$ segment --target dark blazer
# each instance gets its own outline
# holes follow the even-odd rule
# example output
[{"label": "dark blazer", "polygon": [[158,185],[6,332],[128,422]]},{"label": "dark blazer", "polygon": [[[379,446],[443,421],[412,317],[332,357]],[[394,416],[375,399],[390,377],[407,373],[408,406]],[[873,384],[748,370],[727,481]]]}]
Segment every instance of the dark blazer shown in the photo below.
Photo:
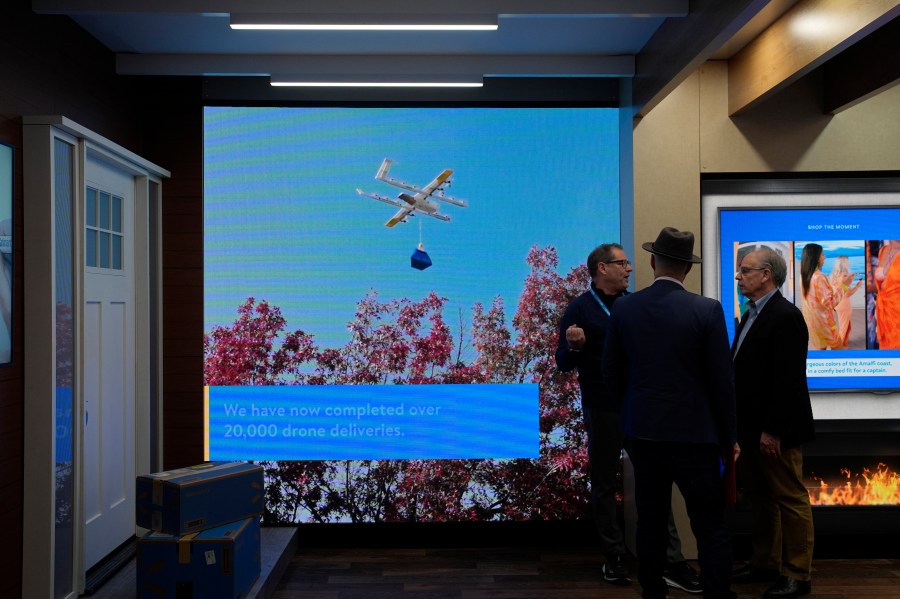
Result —
[{"label": "dark blazer", "polygon": [[[814,438],[813,418],[806,376],[806,364],[808,340],[807,326],[800,310],[777,291],[765,304],[747,333],[739,351],[734,357],[735,387],[736,391],[739,441],[742,446],[758,447],[760,435],[763,431],[780,437],[782,447],[795,447]],[[738,325],[734,338],[733,351],[742,327]]]},{"label": "dark blazer", "polygon": [[655,281],[650,287],[618,300],[612,312],[602,364],[602,371],[610,391],[620,402],[622,429],[626,436],[659,441],[717,444],[724,448],[732,446],[736,438],[735,401],[731,363],[723,310],[718,301],[689,292],[676,282],[664,279]]}]

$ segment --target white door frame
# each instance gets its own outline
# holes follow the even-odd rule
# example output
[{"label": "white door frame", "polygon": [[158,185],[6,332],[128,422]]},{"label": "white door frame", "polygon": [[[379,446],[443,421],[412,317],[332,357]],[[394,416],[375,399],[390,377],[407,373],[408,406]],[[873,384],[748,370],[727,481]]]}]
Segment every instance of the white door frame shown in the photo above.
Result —
[{"label": "white door frame", "polygon": [[[24,455],[23,556],[22,597],[53,599],[56,567],[56,387],[56,299],[55,274],[58,269],[73,269],[74,347],[73,423],[83,423],[82,392],[80,377],[83,311],[83,211],[72,211],[71,233],[74,265],[55,265],[55,243],[58,232],[55,227],[53,159],[53,142],[59,138],[74,147],[73,207],[83,206],[85,158],[89,155],[98,156],[133,174],[135,182],[134,254],[135,340],[135,474],[149,473],[150,463],[161,463],[163,444],[159,441],[157,455],[151,456],[151,407],[156,408],[155,421],[161,422],[162,384],[158,371],[154,383],[159,397],[150,398],[151,360],[161,364],[161,355],[150,356],[151,334],[157,338],[153,346],[161,349],[161,330],[150,331],[150,293],[156,294],[155,306],[161,306],[161,285],[151,290],[149,282],[150,248],[157,248],[156,264],[160,264],[161,242],[149,239],[149,206],[155,206],[158,223],[160,201],[150,201],[151,181],[157,191],[170,173],[105,138],[62,116],[23,117],[24,225],[24,306],[24,330],[27,341],[24,350],[24,434],[27,446]],[[84,516],[80,500],[82,494],[81,469],[82,452],[80,426],[72,426],[75,489],[73,511],[72,591],[65,597],[77,597],[84,589],[85,579],[82,555]]]}]

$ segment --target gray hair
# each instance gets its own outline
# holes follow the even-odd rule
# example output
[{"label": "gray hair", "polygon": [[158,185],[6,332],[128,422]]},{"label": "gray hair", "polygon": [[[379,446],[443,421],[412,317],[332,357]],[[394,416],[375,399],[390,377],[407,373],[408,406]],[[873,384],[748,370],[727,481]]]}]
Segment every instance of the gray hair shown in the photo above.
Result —
[{"label": "gray hair", "polygon": [[771,272],[777,288],[780,288],[785,282],[787,275],[787,267],[784,258],[777,252],[769,248],[763,248],[756,252],[759,259],[759,267],[769,269]]}]

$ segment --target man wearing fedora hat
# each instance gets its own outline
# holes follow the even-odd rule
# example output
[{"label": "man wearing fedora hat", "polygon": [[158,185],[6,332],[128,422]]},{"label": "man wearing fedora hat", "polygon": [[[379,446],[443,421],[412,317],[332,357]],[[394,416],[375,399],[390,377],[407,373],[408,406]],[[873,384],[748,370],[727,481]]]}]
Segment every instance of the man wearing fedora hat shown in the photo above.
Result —
[{"label": "man wearing fedora hat", "polygon": [[[570,303],[561,318],[558,345],[555,355],[558,370],[565,372],[577,370],[583,420],[586,433],[590,475],[590,498],[596,527],[605,561],[601,569],[604,580],[615,585],[629,584],[631,580],[625,564],[626,548],[623,531],[619,521],[616,496],[617,480],[621,471],[622,434],[619,423],[618,407],[609,396],[600,371],[606,333],[611,312],[617,299],[627,295],[632,267],[624,248],[619,243],[604,243],[593,249],[587,257],[586,266],[591,279],[588,289]],[[698,572],[685,560],[674,518],[670,516],[665,577],[668,586],[693,594],[702,593]]]},{"label": "man wearing fedora hat", "polygon": [[672,483],[676,484],[683,495],[697,544],[703,594],[706,599],[732,599],[737,596],[730,590],[732,559],[730,535],[725,523],[725,499],[720,456],[737,456],[734,385],[724,314],[720,302],[687,291],[682,284],[692,265],[701,261],[693,252],[694,234],[666,226],[654,241],[641,245],[648,253],[656,281],[647,288],[618,300],[611,316],[601,369],[609,390],[620,403],[621,424],[627,451],[634,467],[639,577],[643,599],[664,599],[667,595],[664,573]]}]

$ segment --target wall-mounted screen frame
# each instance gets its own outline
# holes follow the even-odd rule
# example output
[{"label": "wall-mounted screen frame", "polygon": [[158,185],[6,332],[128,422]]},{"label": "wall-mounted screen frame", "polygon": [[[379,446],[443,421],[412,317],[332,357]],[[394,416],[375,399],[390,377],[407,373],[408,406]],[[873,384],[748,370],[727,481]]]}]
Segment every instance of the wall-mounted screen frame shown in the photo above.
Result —
[{"label": "wall-mounted screen frame", "polygon": [[14,149],[11,145],[0,143],[0,366],[7,365],[12,362],[13,307],[14,287],[13,268],[14,262],[13,206],[14,184]]},{"label": "wall-mounted screen frame", "polygon": [[[900,347],[883,334],[893,320],[884,308],[890,305],[894,275],[900,280],[900,260],[888,279],[884,277],[891,245],[900,243],[891,237],[900,237],[900,172],[848,173],[728,174],[703,175],[701,184],[702,246],[703,250],[702,293],[723,302],[729,334],[734,335],[735,326],[747,304],[733,279],[738,262],[747,252],[765,246],[776,250],[786,258],[789,276],[780,291],[805,312],[811,335],[807,370],[810,389],[820,407],[818,416],[854,419],[900,417],[897,393],[900,388]],[[825,263],[819,269],[828,276],[842,262],[856,275],[848,284],[833,284],[835,304],[845,300],[847,306],[828,308],[826,322],[817,324],[811,302],[804,295],[802,257],[806,246],[823,248]],[[848,335],[825,342],[816,328],[837,326],[838,334],[843,330],[839,313],[843,307],[850,316],[842,321],[850,324]]]}]

